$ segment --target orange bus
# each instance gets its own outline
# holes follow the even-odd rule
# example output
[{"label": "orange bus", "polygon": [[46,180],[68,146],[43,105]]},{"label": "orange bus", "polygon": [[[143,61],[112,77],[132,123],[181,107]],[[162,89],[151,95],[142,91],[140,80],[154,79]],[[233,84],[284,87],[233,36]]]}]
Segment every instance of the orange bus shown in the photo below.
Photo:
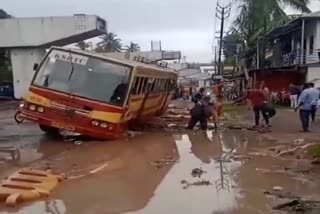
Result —
[{"label": "orange bus", "polygon": [[38,123],[41,130],[51,134],[58,134],[60,130],[66,130],[101,139],[115,139],[122,135],[129,122],[137,120],[144,121],[151,117],[162,114],[166,109],[174,93],[177,77],[177,73],[169,69],[152,64],[134,61],[116,59],[96,53],[77,50],[73,50],[57,47],[53,47],[47,53],[40,65],[34,64],[35,75],[23,103],[20,107],[18,116],[17,117]]}]

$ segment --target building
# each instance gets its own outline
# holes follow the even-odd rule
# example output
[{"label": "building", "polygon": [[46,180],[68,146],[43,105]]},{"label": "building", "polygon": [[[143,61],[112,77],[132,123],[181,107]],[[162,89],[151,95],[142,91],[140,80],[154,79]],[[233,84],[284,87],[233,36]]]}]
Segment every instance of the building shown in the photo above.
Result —
[{"label": "building", "polygon": [[313,13],[297,16],[287,23],[281,26],[273,28],[271,31],[266,34],[267,48],[264,69],[254,69],[249,71],[249,76],[251,77],[252,83],[256,88],[263,84],[267,86],[272,90],[279,91],[284,88],[288,88],[290,83],[300,85],[306,82],[313,82],[320,88],[320,11]]}]

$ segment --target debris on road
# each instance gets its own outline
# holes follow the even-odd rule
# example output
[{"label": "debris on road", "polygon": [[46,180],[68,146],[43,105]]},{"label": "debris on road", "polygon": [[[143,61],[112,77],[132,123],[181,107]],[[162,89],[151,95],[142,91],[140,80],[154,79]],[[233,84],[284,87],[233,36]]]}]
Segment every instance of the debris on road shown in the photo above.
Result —
[{"label": "debris on road", "polygon": [[311,164],[316,165],[320,165],[320,158],[315,158],[311,163]]},{"label": "debris on road", "polygon": [[282,187],[278,186],[274,186],[273,189],[275,191],[282,191],[284,189]]},{"label": "debris on road", "polygon": [[161,160],[152,161],[150,164],[154,167],[159,169],[165,166],[172,164],[176,162],[176,159],[172,157],[167,156],[167,157],[160,159]]},{"label": "debris on road", "polygon": [[30,169],[21,169],[0,183],[0,203],[3,199],[7,206],[15,206],[18,202],[27,201],[33,200],[44,196],[48,196],[53,189],[58,185],[58,183],[64,179],[64,176],[52,174],[51,170],[43,171],[36,170]]},{"label": "debris on road", "polygon": [[196,177],[201,178],[202,174],[206,173],[206,171],[205,171],[200,168],[196,168],[194,169],[193,169],[191,173],[192,177]]},{"label": "debris on road", "polygon": [[181,184],[185,185],[183,187],[183,189],[187,189],[192,186],[208,186],[213,184],[210,181],[206,180],[202,180],[194,182],[191,183],[185,180],[183,180],[182,179]]},{"label": "debris on road", "polygon": [[296,200],[291,200],[287,202],[279,204],[273,207],[274,210],[280,210],[285,211],[291,213],[291,212],[298,213],[296,212],[303,213],[319,213],[320,211],[320,201],[304,200],[298,199],[294,199]]},{"label": "debris on road", "polygon": [[252,157],[245,155],[238,155],[234,154],[229,157],[233,160],[231,161],[247,161],[252,159]]},{"label": "debris on road", "polygon": [[272,191],[265,191],[264,194],[268,196],[276,197],[276,198],[281,200],[281,202],[274,206],[273,205],[273,210],[279,210],[283,211],[287,213],[320,213],[320,201],[310,200],[304,199],[290,192],[284,192],[282,187],[279,187],[275,186]]},{"label": "debris on road", "polygon": [[89,175],[97,173],[105,168],[110,164],[108,163],[106,163],[102,165],[86,173],[85,173],[78,175],[73,176],[69,176],[68,179],[77,179],[82,178]]},{"label": "debris on road", "polygon": [[298,146],[291,149],[289,149],[282,151],[275,156],[277,157],[287,155],[291,155],[295,153],[298,150],[306,149],[311,146],[315,145],[315,143],[309,143],[309,144]]},{"label": "debris on road", "polygon": [[301,198],[296,195],[290,192],[284,192],[281,188],[279,189],[276,188],[276,190],[268,191],[264,191],[264,195],[269,196],[270,196],[283,199],[299,199]]}]

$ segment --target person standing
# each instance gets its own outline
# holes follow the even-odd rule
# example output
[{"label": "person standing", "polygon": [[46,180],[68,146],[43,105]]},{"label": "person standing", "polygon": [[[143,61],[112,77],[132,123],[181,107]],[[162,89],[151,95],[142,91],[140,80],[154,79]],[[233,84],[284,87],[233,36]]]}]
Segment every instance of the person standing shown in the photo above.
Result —
[{"label": "person standing", "polygon": [[200,88],[199,92],[198,92],[192,96],[192,102],[194,102],[196,104],[203,98],[205,90],[205,88]]},{"label": "person standing", "polygon": [[254,118],[255,122],[254,128],[258,128],[260,124],[260,113],[262,114],[264,119],[267,126],[270,127],[269,120],[270,119],[268,114],[264,110],[263,112],[264,106],[267,102],[267,100],[263,91],[259,90],[256,90],[248,89],[247,94],[243,97],[242,97],[235,101],[236,102],[247,99],[248,100],[251,102],[251,106],[254,114]]},{"label": "person standing", "polygon": [[302,92],[299,99],[299,103],[297,107],[295,108],[296,112],[299,108],[299,115],[303,130],[301,131],[304,132],[309,132],[309,125],[311,112],[312,104],[312,93],[310,93],[309,86],[310,88],[309,84],[305,84],[304,86],[304,90]]},{"label": "person standing", "polygon": [[310,111],[311,117],[312,122],[315,122],[316,113],[317,109],[317,106],[320,94],[319,90],[315,88],[315,87],[314,83],[309,83],[309,88],[308,90],[310,91],[310,95],[312,99],[311,108],[311,113]]},{"label": "person standing", "polygon": [[210,101],[211,97],[209,95],[205,95],[199,102],[198,101],[195,105],[190,111],[191,117],[189,121],[187,129],[192,130],[199,121],[202,130],[207,130],[208,123],[208,119],[213,115],[213,109],[211,105],[210,107]]},{"label": "person standing", "polygon": [[289,87],[290,95],[290,104],[291,108],[295,109],[298,105],[298,98],[300,94],[300,89],[296,86],[292,84],[291,83]]}]

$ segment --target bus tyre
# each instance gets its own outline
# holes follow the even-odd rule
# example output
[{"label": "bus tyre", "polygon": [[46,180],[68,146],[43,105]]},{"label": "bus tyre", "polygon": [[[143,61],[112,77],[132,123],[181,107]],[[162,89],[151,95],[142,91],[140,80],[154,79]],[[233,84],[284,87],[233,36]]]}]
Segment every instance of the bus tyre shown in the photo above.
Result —
[{"label": "bus tyre", "polygon": [[14,116],[15,121],[19,124],[23,122],[24,120],[21,116],[21,111],[20,111],[16,112],[16,114]]},{"label": "bus tyre", "polygon": [[49,135],[59,135],[59,129],[52,127],[43,125],[39,125],[39,128],[44,132]]}]

